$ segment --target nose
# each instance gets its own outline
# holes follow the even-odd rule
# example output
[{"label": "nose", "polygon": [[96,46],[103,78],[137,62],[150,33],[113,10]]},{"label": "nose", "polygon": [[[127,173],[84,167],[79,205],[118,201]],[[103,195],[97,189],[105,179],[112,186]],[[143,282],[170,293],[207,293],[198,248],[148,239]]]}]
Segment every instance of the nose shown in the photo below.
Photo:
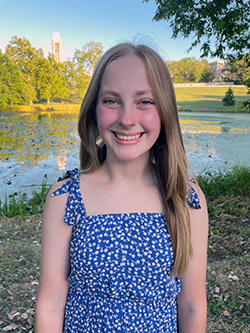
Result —
[{"label": "nose", "polygon": [[118,121],[119,125],[121,125],[126,128],[129,128],[135,125],[137,122],[136,110],[132,106],[126,105],[128,106],[124,105],[120,108],[119,118]]}]

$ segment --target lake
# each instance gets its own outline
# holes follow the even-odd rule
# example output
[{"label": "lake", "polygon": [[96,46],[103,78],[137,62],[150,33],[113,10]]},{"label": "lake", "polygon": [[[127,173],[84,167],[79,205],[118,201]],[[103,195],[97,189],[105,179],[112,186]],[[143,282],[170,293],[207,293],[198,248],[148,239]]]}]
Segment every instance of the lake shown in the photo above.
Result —
[{"label": "lake", "polygon": [[[54,184],[57,178],[62,175],[65,171],[79,166],[78,154],[79,140],[77,130],[77,112],[48,111],[44,112],[0,112],[0,175],[1,197],[18,192],[29,192],[31,188],[41,185],[46,174],[47,184]],[[201,173],[207,170],[215,171],[220,169],[225,170],[237,164],[250,166],[250,114],[180,112],[179,114],[186,152],[189,160],[193,166],[196,173]]]}]

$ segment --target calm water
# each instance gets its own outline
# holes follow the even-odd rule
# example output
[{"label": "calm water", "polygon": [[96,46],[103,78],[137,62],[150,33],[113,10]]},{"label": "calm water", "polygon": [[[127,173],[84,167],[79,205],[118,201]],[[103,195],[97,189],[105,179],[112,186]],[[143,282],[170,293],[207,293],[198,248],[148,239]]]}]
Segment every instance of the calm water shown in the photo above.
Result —
[{"label": "calm water", "polygon": [[[17,192],[27,192],[31,189],[31,185],[40,185],[47,174],[47,184],[53,184],[65,171],[79,166],[78,153],[79,141],[77,131],[77,112],[66,113],[53,111],[49,112],[25,113],[16,112],[0,113],[0,185],[1,191],[0,196]],[[180,119],[187,155],[196,173],[200,173],[208,169],[215,170],[229,168],[238,163],[248,166],[250,165],[250,114],[194,113],[180,112]]]}]

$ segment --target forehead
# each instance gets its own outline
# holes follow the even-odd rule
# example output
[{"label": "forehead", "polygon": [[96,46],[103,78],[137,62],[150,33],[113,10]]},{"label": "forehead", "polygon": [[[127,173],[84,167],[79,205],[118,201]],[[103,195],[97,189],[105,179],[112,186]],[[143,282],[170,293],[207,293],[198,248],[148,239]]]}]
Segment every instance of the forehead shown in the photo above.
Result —
[{"label": "forehead", "polygon": [[101,88],[108,85],[113,88],[117,88],[122,85],[129,85],[133,86],[138,85],[140,86],[151,87],[150,81],[147,68],[144,61],[139,57],[135,55],[128,55],[114,60],[110,63],[109,63],[104,71],[101,82]]}]

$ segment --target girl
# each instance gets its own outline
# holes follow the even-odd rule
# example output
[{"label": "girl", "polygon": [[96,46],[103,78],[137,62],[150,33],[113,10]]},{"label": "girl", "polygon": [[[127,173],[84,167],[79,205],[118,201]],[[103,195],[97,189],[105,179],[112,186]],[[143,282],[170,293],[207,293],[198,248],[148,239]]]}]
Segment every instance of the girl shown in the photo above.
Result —
[{"label": "girl", "polygon": [[111,48],[105,53],[97,64],[89,87],[81,106],[78,127],[81,140],[80,149],[81,172],[77,169],[67,172],[64,178],[52,188],[46,201],[43,224],[42,259],[40,284],[36,312],[36,333],[97,332],[135,332],[152,333],[157,332],[204,333],[206,325],[206,294],[205,289],[208,222],[205,198],[199,187],[188,180],[187,163],[181,134],[173,85],[166,65],[157,53],[147,46],[124,43]]}]

